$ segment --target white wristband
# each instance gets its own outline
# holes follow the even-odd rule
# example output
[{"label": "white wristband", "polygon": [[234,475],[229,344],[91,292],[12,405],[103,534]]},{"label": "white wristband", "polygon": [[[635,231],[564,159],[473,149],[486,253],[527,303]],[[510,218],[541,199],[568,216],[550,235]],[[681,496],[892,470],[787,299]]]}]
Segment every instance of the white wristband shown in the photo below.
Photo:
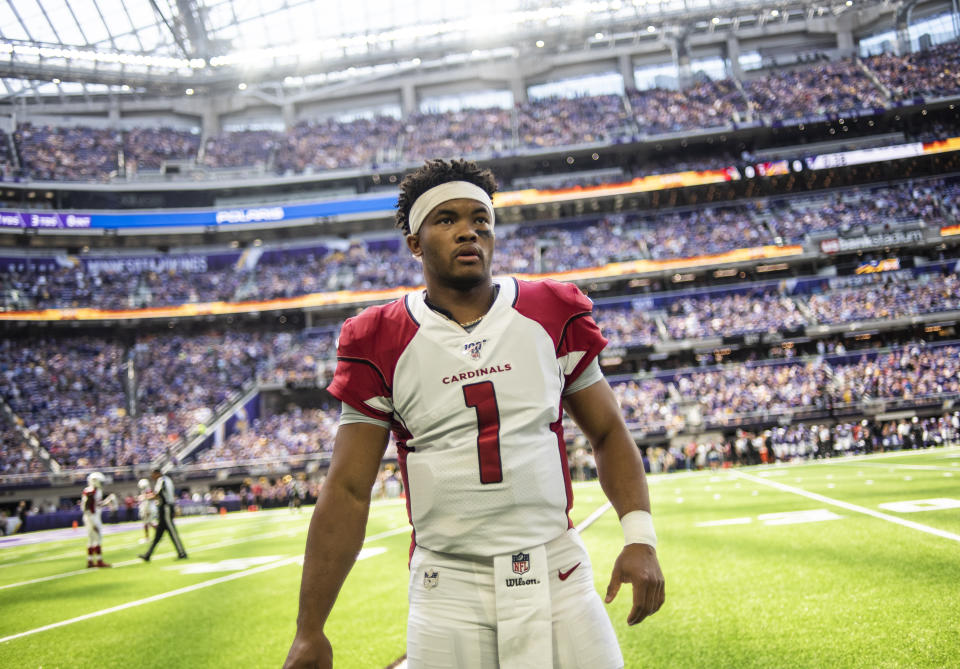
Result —
[{"label": "white wristband", "polygon": [[657,543],[657,539],[653,524],[651,513],[640,510],[635,510],[624,515],[620,520],[624,533],[625,545],[636,543],[643,544],[656,548]]}]

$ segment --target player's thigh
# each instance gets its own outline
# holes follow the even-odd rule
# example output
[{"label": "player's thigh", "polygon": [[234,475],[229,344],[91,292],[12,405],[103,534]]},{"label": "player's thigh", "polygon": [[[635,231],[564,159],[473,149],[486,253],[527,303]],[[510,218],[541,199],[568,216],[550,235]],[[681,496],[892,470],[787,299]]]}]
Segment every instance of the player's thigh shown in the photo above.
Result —
[{"label": "player's thigh", "polygon": [[[553,643],[554,667],[565,669],[618,669],[625,666],[616,635],[607,612],[595,587],[589,557],[578,536],[572,533],[555,549],[549,548],[551,603],[553,626]],[[566,574],[566,578],[561,581],[560,574]]]},{"label": "player's thigh", "polygon": [[471,561],[454,560],[417,548],[412,560],[409,593],[410,601],[407,636],[407,660],[409,669],[496,669],[498,665],[492,571],[492,565],[484,568]]},{"label": "player's thigh", "polygon": [[102,539],[102,524],[93,519],[87,519],[85,522],[89,542],[93,545],[98,545]]}]

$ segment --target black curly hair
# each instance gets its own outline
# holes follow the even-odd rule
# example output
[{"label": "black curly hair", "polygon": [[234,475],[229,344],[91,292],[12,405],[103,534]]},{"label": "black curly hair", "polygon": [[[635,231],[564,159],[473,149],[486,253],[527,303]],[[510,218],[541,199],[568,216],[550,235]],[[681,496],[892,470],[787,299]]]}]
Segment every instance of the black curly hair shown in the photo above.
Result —
[{"label": "black curly hair", "polygon": [[477,185],[492,197],[497,190],[496,178],[489,169],[482,168],[474,161],[455,159],[448,162],[442,159],[427,160],[424,165],[413,172],[405,176],[400,185],[400,192],[396,207],[395,224],[405,235],[410,234],[409,216],[411,208],[418,197],[431,188],[450,181],[464,181]]}]

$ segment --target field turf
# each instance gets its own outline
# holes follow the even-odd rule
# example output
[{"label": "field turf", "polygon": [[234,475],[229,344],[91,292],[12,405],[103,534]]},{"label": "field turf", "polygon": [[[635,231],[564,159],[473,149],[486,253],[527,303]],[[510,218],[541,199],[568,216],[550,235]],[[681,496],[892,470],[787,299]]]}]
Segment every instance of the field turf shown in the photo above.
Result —
[{"label": "field turf", "polygon": [[[626,587],[609,609],[629,667],[815,667],[960,667],[960,449],[952,448],[770,467],[650,476],[660,558],[667,582],[667,602],[659,613],[631,629],[625,625],[630,593]],[[19,536],[42,541],[25,545],[0,545],[0,668],[280,667],[294,632],[302,552],[311,508],[295,515],[284,509],[181,520],[177,523],[191,559],[179,562],[166,538],[149,565],[136,558],[142,530],[132,529],[106,536],[103,555],[114,569],[86,570],[84,530]],[[382,669],[404,654],[408,535],[402,502],[374,502],[363,553],[343,589],[328,625],[337,667]],[[611,509],[583,532],[594,563],[597,588],[603,592],[623,535]],[[576,484],[574,522],[579,524],[606,501],[597,484]]]}]

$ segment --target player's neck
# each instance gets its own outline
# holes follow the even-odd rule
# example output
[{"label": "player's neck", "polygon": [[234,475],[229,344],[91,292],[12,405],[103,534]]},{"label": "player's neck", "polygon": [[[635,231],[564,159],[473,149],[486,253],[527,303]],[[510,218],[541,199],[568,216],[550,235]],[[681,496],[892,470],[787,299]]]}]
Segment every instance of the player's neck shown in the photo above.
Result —
[{"label": "player's neck", "polygon": [[495,284],[490,280],[469,288],[463,289],[446,285],[440,285],[436,282],[427,281],[426,300],[429,306],[454,321],[462,325],[470,325],[476,322],[484,316],[493,304],[496,294]]}]

